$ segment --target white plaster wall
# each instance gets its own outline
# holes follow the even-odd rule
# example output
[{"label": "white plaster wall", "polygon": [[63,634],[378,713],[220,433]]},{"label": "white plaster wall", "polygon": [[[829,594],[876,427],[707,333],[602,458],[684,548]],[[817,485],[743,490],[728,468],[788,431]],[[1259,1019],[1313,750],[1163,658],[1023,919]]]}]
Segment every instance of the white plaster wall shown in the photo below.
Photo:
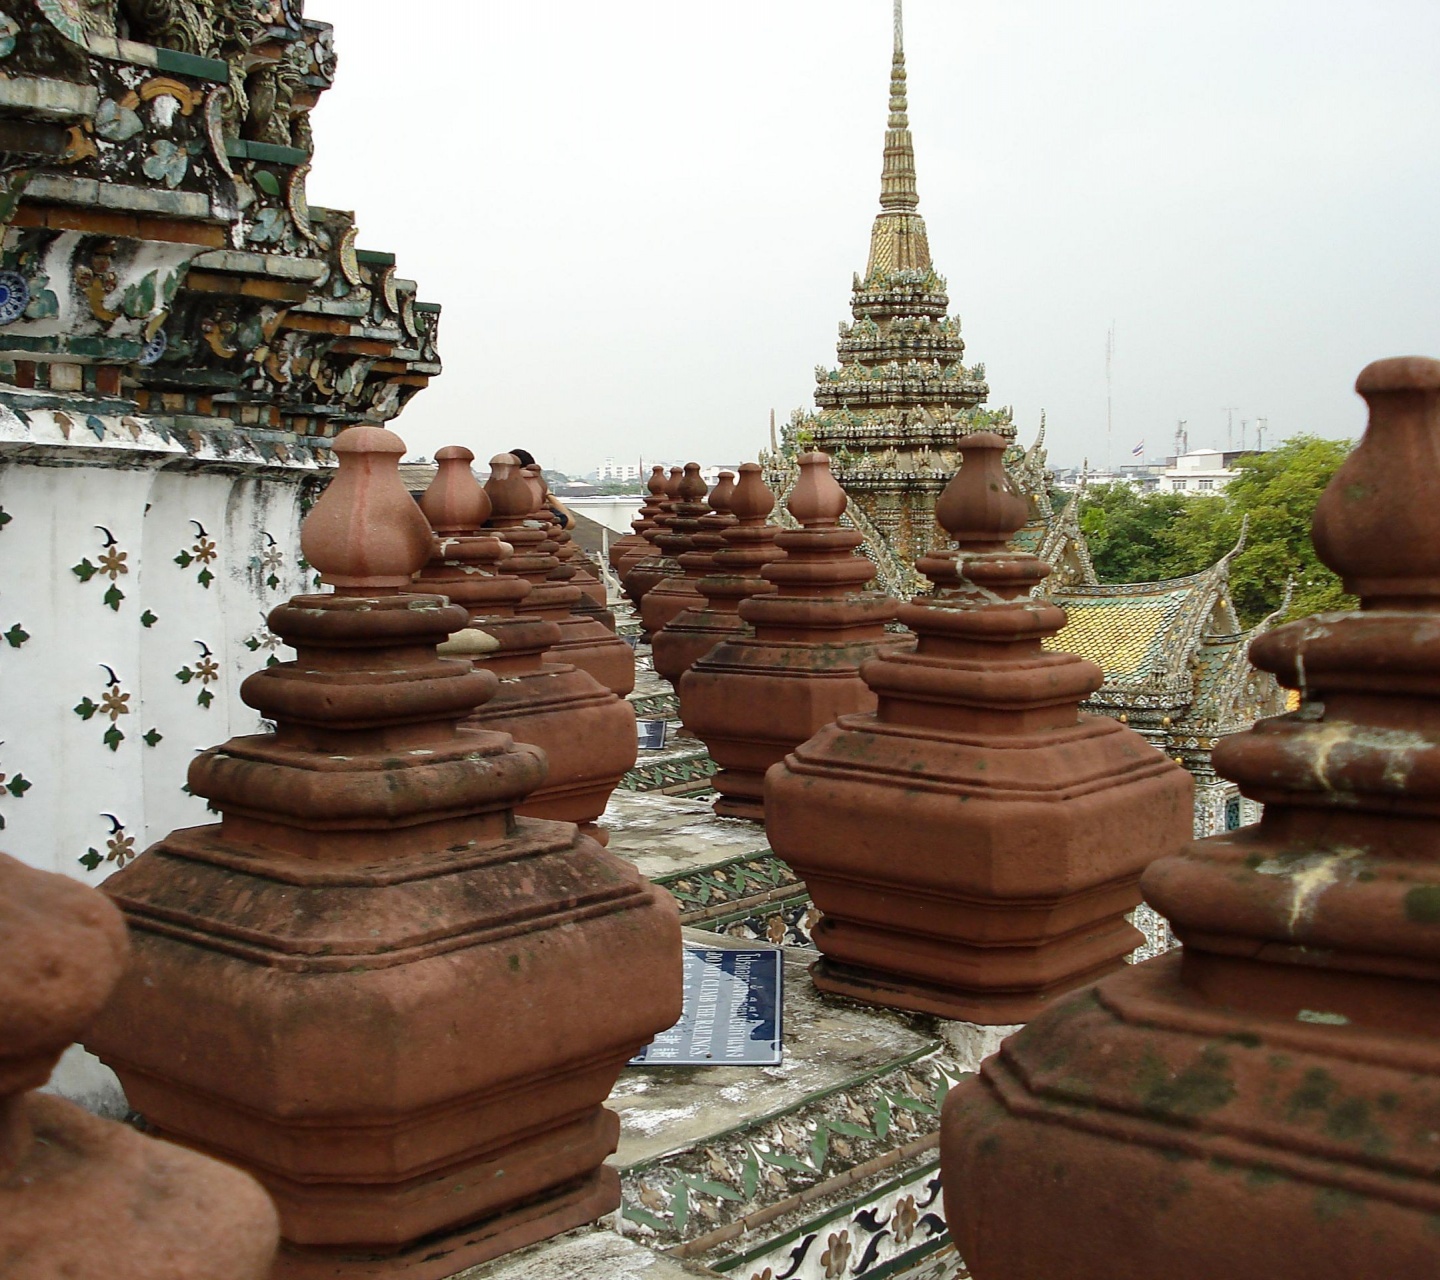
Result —
[{"label": "white plaster wall", "polygon": [[[0,849],[33,866],[96,884],[176,827],[215,821],[204,802],[184,791],[189,761],[198,750],[262,728],[261,718],[238,697],[240,680],[270,659],[291,657],[264,625],[269,609],[316,582],[299,557],[300,499],[316,468],[274,465],[254,454],[197,457],[141,418],[75,420],[44,410],[14,412],[0,404],[0,789]],[[127,1103],[113,1074],[77,1045],[70,1047],[46,1087],[104,1115],[124,1116]],[[96,570],[85,579],[74,570],[87,562]],[[95,706],[87,719],[75,709]]]},{"label": "white plaster wall", "polygon": [[[185,793],[186,770],[195,751],[262,728],[259,716],[239,700],[238,683],[272,656],[287,657],[263,623],[269,609],[315,581],[298,559],[299,498],[311,470],[266,465],[262,460],[193,458],[182,450],[29,444],[9,449],[0,431],[0,507],[7,518],[0,529],[0,775],[0,848],[31,865],[96,884],[173,828],[214,820],[202,800]],[[84,580],[74,570],[87,563],[97,569]]]}]

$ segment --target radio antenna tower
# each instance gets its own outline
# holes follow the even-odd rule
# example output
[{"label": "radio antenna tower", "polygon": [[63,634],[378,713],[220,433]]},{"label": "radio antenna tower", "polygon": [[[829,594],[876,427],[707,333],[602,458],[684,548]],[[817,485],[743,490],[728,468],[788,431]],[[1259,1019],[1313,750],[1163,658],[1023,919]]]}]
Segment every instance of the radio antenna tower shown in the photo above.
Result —
[{"label": "radio antenna tower", "polygon": [[1233,414],[1240,406],[1223,406],[1221,410],[1227,413],[1227,425],[1226,450],[1233,450]]}]

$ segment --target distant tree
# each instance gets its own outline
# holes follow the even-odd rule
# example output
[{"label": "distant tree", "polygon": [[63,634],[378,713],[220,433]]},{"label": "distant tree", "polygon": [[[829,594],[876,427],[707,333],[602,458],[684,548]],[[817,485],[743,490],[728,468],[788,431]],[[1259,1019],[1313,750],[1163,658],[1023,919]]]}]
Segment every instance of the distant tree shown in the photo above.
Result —
[{"label": "distant tree", "polygon": [[1128,583],[1152,581],[1167,576],[1169,552],[1166,534],[1187,505],[1182,494],[1142,494],[1130,485],[1120,482],[1095,485],[1087,490],[1081,500],[1079,523],[1086,537],[1098,578],[1104,583]]},{"label": "distant tree", "polygon": [[1352,447],[1351,441],[1335,441],[1306,435],[1291,438],[1275,449],[1237,461],[1238,474],[1219,500],[1193,498],[1166,534],[1172,572],[1194,572],[1222,556],[1239,538],[1242,521],[1248,517],[1245,546],[1231,564],[1230,580],[1232,595],[1243,624],[1252,625],[1281,606],[1287,582],[1293,583],[1293,596],[1285,617],[1292,619],[1319,612],[1354,609],[1359,602],[1344,592],[1338,577],[1318,560],[1310,539],[1311,520],[1320,496]]},{"label": "distant tree", "polygon": [[1338,578],[1317,559],[1310,541],[1310,524],[1317,501],[1352,444],[1297,435],[1274,450],[1237,460],[1238,475],[1220,495],[1140,494],[1125,484],[1096,485],[1083,496],[1079,519],[1100,581],[1110,583],[1141,582],[1191,574],[1209,567],[1234,547],[1245,523],[1246,545],[1231,564],[1230,587],[1242,623],[1250,627],[1281,606],[1288,581],[1294,592],[1286,617],[1354,608],[1358,602],[1344,592]]},{"label": "distant tree", "polygon": [[594,487],[599,494],[611,496],[641,495],[645,493],[645,481],[639,480],[618,480],[593,481]]}]

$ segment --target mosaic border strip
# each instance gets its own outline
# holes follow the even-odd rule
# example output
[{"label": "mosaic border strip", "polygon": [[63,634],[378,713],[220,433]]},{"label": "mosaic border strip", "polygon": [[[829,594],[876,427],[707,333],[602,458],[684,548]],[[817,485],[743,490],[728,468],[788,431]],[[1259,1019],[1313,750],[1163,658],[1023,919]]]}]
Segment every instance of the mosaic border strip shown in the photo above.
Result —
[{"label": "mosaic border strip", "polygon": [[701,746],[696,752],[650,763],[638,764],[622,776],[617,789],[647,792],[705,788],[709,778],[718,772],[718,767]]},{"label": "mosaic border strip", "polygon": [[694,1224],[703,1224],[706,1234],[735,1223],[769,1205],[783,1202],[868,1162],[889,1156],[897,1147],[937,1133],[943,1098],[963,1074],[936,1044],[856,1080],[804,1100],[785,1111],[752,1122],[715,1137],[710,1143],[642,1162],[622,1171],[622,1213],[628,1231],[653,1247],[672,1248],[695,1236]]},{"label": "mosaic border strip", "polygon": [[681,904],[681,924],[746,940],[764,941],[777,946],[814,948],[812,933],[821,916],[810,900],[806,886],[783,860],[767,849],[762,853],[742,854],[702,868],[655,877],[654,882],[668,889]]},{"label": "mosaic border strip", "polygon": [[663,719],[674,721],[678,720],[679,712],[678,695],[673,692],[661,692],[631,695],[628,700],[634,709],[637,719]]},{"label": "mosaic border strip", "polygon": [[664,886],[681,903],[682,923],[689,924],[698,919],[712,916],[717,908],[732,907],[755,900],[764,901],[776,892],[796,888],[803,893],[805,887],[789,866],[769,849],[762,852],[737,855],[695,870],[673,872],[654,877],[652,882]]},{"label": "mosaic border strip", "polygon": [[[707,1267],[746,1280],[829,1280],[830,1276],[876,1280],[903,1275],[915,1276],[921,1267],[937,1280],[943,1275],[958,1280],[969,1275],[953,1252],[944,1219],[938,1154],[933,1149],[907,1162],[909,1167],[898,1176],[891,1170],[876,1184],[867,1185],[860,1195],[805,1218],[776,1237],[731,1256],[706,1257]],[[944,1252],[937,1268],[927,1264]]]}]

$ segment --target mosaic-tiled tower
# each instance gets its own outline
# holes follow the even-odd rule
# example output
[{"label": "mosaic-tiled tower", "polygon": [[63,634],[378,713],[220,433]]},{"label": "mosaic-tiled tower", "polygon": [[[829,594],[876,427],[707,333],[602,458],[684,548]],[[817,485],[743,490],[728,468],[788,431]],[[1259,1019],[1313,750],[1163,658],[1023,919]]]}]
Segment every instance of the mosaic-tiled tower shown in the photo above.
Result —
[{"label": "mosaic-tiled tower", "polygon": [[873,227],[865,276],[855,276],[852,297],[853,324],[841,324],[837,368],[817,368],[816,413],[797,418],[785,429],[789,450],[819,449],[831,455],[834,474],[850,498],[849,520],[866,538],[865,551],[878,565],[883,586],[905,593],[920,586],[911,569],[914,559],[942,542],[933,519],[937,497],[960,465],[959,440],[973,430],[990,430],[1013,439],[1009,410],[992,412],[982,408],[988,394],[983,365],[965,366],[959,320],[949,315],[946,283],[932,264],[925,223],[918,210],[915,156],[908,118],[900,0],[895,0],[894,44],[880,205]]}]

